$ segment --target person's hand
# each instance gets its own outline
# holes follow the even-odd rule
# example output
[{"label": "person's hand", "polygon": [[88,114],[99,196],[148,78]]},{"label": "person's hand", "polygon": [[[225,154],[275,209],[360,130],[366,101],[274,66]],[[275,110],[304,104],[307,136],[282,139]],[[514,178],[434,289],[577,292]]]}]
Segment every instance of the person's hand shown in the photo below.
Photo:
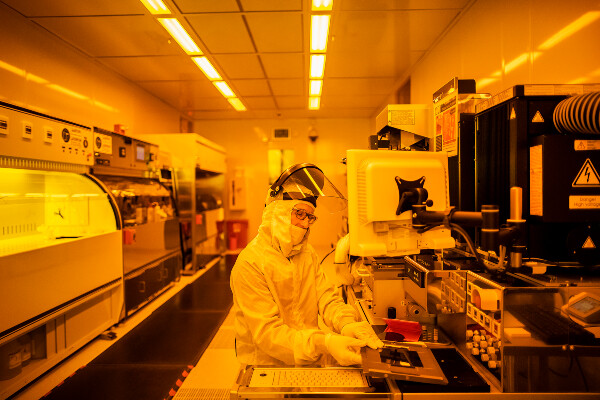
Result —
[{"label": "person's hand", "polygon": [[346,366],[358,364],[362,364],[362,359],[360,355],[360,348],[366,346],[366,341],[331,333],[328,333],[325,339],[325,343],[328,353],[342,366]]},{"label": "person's hand", "polygon": [[366,321],[361,321],[347,324],[342,328],[341,333],[342,335],[362,340],[365,340],[368,346],[373,349],[378,349],[383,348],[384,344],[377,336],[373,330],[370,324]]}]

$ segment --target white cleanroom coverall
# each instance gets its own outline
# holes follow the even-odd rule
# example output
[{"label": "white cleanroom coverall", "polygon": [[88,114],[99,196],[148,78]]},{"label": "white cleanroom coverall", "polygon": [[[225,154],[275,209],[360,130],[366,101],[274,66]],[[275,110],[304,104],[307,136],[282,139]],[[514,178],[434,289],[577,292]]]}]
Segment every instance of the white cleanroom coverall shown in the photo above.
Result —
[{"label": "white cleanroom coverall", "polygon": [[257,235],[239,255],[232,271],[230,280],[234,301],[234,322],[236,333],[236,347],[238,360],[243,364],[256,365],[304,365],[318,362],[327,351],[324,332],[318,328],[318,316],[334,333],[340,333],[345,325],[356,322],[355,309],[344,303],[334,287],[328,282],[320,266],[316,252],[307,242],[308,230],[298,245],[292,245],[293,230],[301,229],[290,224],[292,209],[300,200],[275,200],[265,207]]}]

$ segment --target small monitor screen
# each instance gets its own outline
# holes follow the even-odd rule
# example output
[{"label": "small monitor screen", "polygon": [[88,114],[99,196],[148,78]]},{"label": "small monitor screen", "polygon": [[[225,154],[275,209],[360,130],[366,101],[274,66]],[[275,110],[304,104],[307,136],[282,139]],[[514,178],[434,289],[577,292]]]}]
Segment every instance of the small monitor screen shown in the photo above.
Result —
[{"label": "small monitor screen", "polygon": [[582,313],[586,313],[600,306],[600,302],[597,300],[591,297],[586,297],[581,300],[573,304],[572,307],[576,310]]},{"label": "small monitor screen", "polygon": [[136,159],[140,161],[144,161],[145,159],[145,147],[142,145],[136,145]]}]

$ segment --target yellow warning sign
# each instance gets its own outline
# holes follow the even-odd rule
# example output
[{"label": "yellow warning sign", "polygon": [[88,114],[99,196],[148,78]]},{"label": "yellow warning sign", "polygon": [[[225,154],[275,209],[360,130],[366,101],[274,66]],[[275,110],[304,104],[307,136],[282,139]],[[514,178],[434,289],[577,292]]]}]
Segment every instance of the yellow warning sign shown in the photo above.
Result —
[{"label": "yellow warning sign", "polygon": [[584,243],[582,247],[583,248],[587,248],[589,249],[596,248],[596,247],[591,237],[592,236],[588,236],[588,237]]},{"label": "yellow warning sign", "polygon": [[515,119],[516,119],[516,115],[514,107],[514,105],[511,110],[510,116],[509,118],[510,120]]},{"label": "yellow warning sign", "polygon": [[532,117],[532,122],[535,123],[543,123],[544,121],[544,120],[539,110],[538,109],[535,114],[533,118]]},{"label": "yellow warning sign", "polygon": [[596,187],[600,186],[600,178],[589,157],[584,163],[577,176],[573,182],[571,187]]}]

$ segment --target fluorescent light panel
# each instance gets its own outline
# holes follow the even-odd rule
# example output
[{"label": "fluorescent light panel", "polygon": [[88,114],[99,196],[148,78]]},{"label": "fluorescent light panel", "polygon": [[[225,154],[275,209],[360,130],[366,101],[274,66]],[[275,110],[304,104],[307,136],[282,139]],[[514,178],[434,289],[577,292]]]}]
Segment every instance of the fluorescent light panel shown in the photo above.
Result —
[{"label": "fluorescent light panel", "polygon": [[231,98],[229,98],[227,99],[229,103],[233,106],[236,111],[246,111],[246,108],[239,98],[235,97]]},{"label": "fluorescent light panel", "polygon": [[221,80],[222,78],[210,62],[206,57],[192,57],[193,60],[207,77],[210,80]]},{"label": "fluorescent light panel", "polygon": [[227,98],[232,97],[236,97],[232,90],[231,89],[226,82],[222,81],[215,81],[213,83],[221,93],[223,96]]},{"label": "fluorescent light panel", "polygon": [[333,0],[312,0],[312,11],[330,11],[332,10]]},{"label": "fluorescent light panel", "polygon": [[316,96],[312,96],[310,97],[309,98],[309,103],[308,108],[311,110],[318,110],[320,107],[320,97]]},{"label": "fluorescent light panel", "polygon": [[179,44],[188,54],[203,54],[202,52],[180,23],[176,18],[158,18],[158,20],[163,26]]},{"label": "fluorescent light panel", "polygon": [[321,80],[310,80],[309,93],[310,96],[320,96],[322,91],[323,81]]},{"label": "fluorescent light panel", "polygon": [[311,54],[310,69],[310,79],[319,79],[323,78],[324,74],[325,62],[325,55],[321,54]]},{"label": "fluorescent light panel", "polygon": [[330,23],[330,15],[311,15],[311,52],[325,52],[327,47],[329,25]]},{"label": "fluorescent light panel", "polygon": [[171,14],[170,10],[167,7],[163,2],[162,0],[141,0],[141,1],[148,10],[153,14]]}]

